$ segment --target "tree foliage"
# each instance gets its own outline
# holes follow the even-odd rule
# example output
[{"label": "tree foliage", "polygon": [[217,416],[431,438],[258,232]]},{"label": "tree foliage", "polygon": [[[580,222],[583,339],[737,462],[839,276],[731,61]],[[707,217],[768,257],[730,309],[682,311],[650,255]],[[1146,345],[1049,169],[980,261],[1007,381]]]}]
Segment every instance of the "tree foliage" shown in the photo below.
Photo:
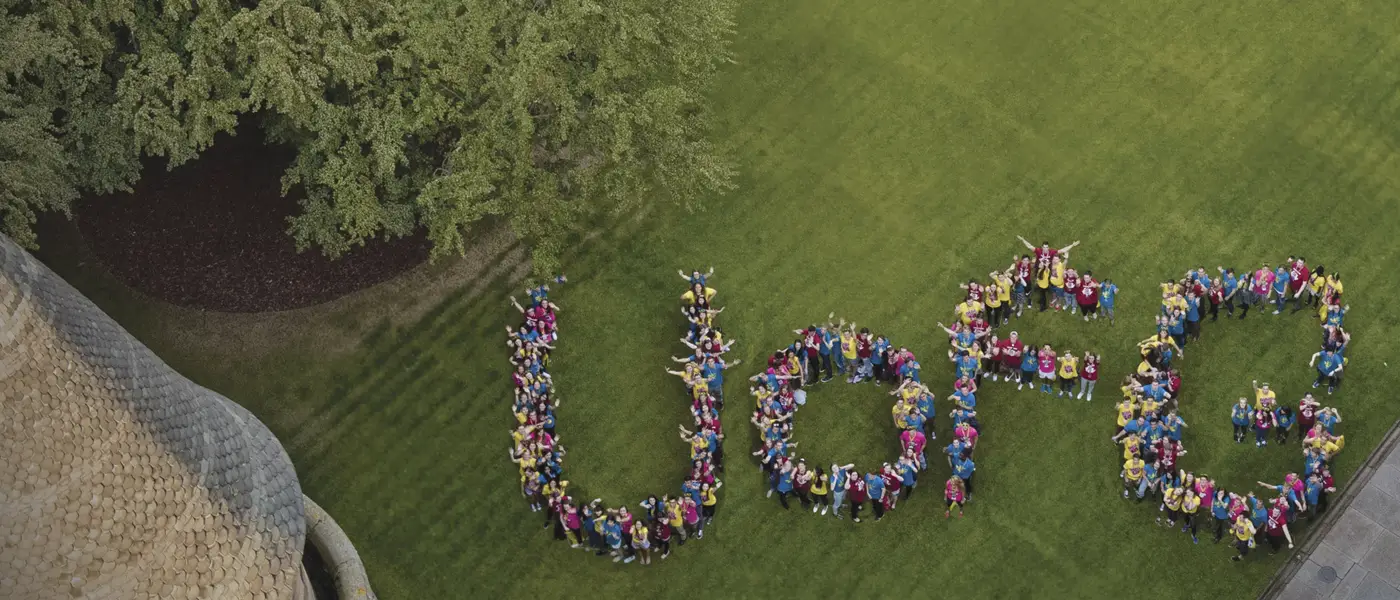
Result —
[{"label": "tree foliage", "polygon": [[32,224],[37,211],[66,211],[79,192],[125,190],[137,179],[141,155],[165,156],[170,168],[197,157],[220,132],[232,132],[241,116],[258,113],[270,140],[296,146],[296,160],[283,176],[283,190],[303,193],[302,210],[288,225],[300,248],[317,247],[334,257],[375,236],[398,236],[425,228],[438,254],[466,251],[475,222],[496,215],[533,244],[537,270],[552,269],[567,236],[591,215],[630,211],[659,200],[691,206],[730,187],[734,169],[709,138],[705,91],[727,56],[735,0],[296,0],[0,1],[0,63],[7,79],[0,93],[0,207],[8,234],[32,246]]}]

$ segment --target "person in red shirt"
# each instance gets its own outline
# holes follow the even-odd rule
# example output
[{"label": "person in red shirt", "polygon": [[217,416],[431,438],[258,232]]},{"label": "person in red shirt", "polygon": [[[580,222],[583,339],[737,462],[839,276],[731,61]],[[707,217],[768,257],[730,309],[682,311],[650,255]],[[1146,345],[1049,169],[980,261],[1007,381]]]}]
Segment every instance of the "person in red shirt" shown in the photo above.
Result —
[{"label": "person in red shirt", "polygon": [[1080,365],[1080,387],[1076,397],[1088,401],[1092,401],[1092,395],[1098,378],[1099,362],[1099,355],[1090,352],[1086,352]]},{"label": "person in red shirt", "polygon": [[1078,284],[1076,300],[1079,310],[1086,322],[1091,318],[1097,319],[1098,298],[1099,284],[1092,276],[1092,271],[1086,271]]},{"label": "person in red shirt", "polygon": [[1019,378],[1021,358],[1025,347],[1019,336],[1018,332],[1012,331],[1007,339],[998,341],[999,352],[998,356],[1002,363],[1004,370],[1007,374],[1006,379],[1007,383],[1017,383]]},{"label": "person in red shirt", "polygon": [[850,505],[852,518],[853,522],[857,523],[861,522],[859,516],[860,509],[868,499],[868,493],[864,477],[851,468],[848,472],[848,486],[846,499]]},{"label": "person in red shirt", "polygon": [[1266,525],[1267,538],[1272,550],[1271,554],[1277,554],[1281,546],[1282,541],[1287,540],[1288,548],[1292,549],[1294,545],[1291,539],[1291,534],[1288,529],[1286,511],[1278,503],[1268,510],[1268,519]]},{"label": "person in red shirt", "polygon": [[1297,413],[1298,431],[1303,432],[1310,431],[1316,422],[1316,411],[1321,405],[1310,394],[1306,394],[1299,402]]},{"label": "person in red shirt", "polygon": [[1049,267],[1054,256],[1068,252],[1080,243],[1078,240],[1063,248],[1057,249],[1052,248],[1047,240],[1039,247],[1034,246],[1023,237],[1018,235],[1017,239],[1023,243],[1027,248],[1033,251],[1035,259],[1036,265],[1045,267]]},{"label": "person in red shirt", "polygon": [[[1069,304],[1070,314],[1076,314],[1077,306],[1077,298],[1081,281],[1078,272],[1072,268],[1067,268],[1065,275],[1063,289]],[[1074,303],[1069,303],[1071,299]]]},{"label": "person in red shirt", "polygon": [[1029,255],[1022,255],[1009,271],[1013,276],[1013,300],[1016,316],[1021,317],[1024,311],[1029,305],[1029,298],[1030,290],[1033,284],[1032,276],[1033,270],[1033,264]]}]

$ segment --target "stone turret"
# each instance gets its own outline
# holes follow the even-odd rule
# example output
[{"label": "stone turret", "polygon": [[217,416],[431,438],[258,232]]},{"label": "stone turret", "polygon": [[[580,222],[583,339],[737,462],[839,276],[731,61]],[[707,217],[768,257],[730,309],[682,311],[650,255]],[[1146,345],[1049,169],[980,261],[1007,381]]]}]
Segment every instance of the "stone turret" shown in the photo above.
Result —
[{"label": "stone turret", "polygon": [[0,598],[31,599],[239,598],[260,599],[305,598],[307,591],[301,561],[307,530],[303,497],[289,456],[269,430],[246,409],[176,373],[81,294],[7,238],[0,237]]}]

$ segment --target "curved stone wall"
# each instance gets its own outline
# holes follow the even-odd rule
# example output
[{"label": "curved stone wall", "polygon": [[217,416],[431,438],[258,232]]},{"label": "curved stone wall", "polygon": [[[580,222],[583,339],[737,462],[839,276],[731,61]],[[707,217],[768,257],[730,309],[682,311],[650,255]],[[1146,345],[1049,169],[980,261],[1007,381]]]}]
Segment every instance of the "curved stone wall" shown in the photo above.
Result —
[{"label": "curved stone wall", "polygon": [[0,236],[0,598],[141,598],[291,598],[300,594],[306,523],[301,491],[290,460],[272,433],[247,410],[177,374],[73,288],[7,238]]}]

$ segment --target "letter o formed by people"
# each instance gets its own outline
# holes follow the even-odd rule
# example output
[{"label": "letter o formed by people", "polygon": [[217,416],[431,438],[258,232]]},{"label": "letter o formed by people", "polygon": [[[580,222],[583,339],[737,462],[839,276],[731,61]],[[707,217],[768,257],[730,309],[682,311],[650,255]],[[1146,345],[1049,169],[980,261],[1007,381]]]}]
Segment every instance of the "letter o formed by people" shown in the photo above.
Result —
[{"label": "letter o formed by people", "polygon": [[[1117,426],[1113,440],[1122,446],[1122,497],[1158,504],[1157,524],[1179,529],[1195,541],[1203,523],[1218,542],[1227,537],[1238,553],[1231,559],[1242,560],[1259,541],[1267,540],[1275,551],[1294,544],[1288,526],[1304,513],[1315,516],[1327,508],[1328,496],[1336,490],[1329,464],[1346,442],[1335,430],[1341,418],[1336,408],[1325,407],[1310,392],[1303,395],[1296,408],[1278,401],[1277,392],[1268,382],[1252,381],[1253,400],[1242,396],[1232,405],[1211,407],[1212,413],[1229,414],[1236,444],[1252,441],[1257,451],[1286,444],[1295,423],[1304,452],[1304,472],[1288,472],[1279,480],[1232,483],[1231,491],[1204,474],[1194,475],[1179,463],[1187,451],[1182,441],[1187,423],[1178,413],[1182,380],[1179,364],[1186,348],[1200,339],[1202,321],[1245,319],[1253,308],[1257,319],[1280,319],[1302,311],[1322,325],[1323,345],[1309,363],[1317,372],[1312,388],[1326,386],[1329,397],[1340,387],[1350,336],[1342,327],[1347,308],[1342,299],[1343,286],[1340,277],[1321,266],[1311,270],[1302,257],[1290,257],[1275,269],[1265,262],[1260,268],[1240,273],[1219,266],[1214,277],[1202,267],[1187,271],[1182,279],[1164,281],[1156,333],[1138,344],[1141,359],[1135,372],[1124,379],[1123,398],[1115,407]],[[1223,417],[1210,421],[1223,427]],[[1256,484],[1267,491],[1255,495]]]},{"label": "letter o formed by people", "polygon": [[[655,554],[664,558],[687,541],[703,538],[705,525],[713,519],[718,506],[719,472],[723,470],[723,437],[720,415],[723,405],[723,371],[730,366],[722,357],[728,346],[714,319],[723,309],[711,305],[717,292],[706,284],[713,271],[681,274],[689,284],[681,299],[688,332],[682,340],[690,356],[674,359],[682,368],[663,370],[684,380],[693,418],[692,429],[679,424],[680,438],[690,445],[691,468],[676,495],[651,496],[638,504],[640,510],[635,514],[625,505],[608,508],[599,498],[588,502],[577,501],[569,494],[570,482],[564,478],[563,466],[566,453],[556,433],[555,410],[559,405],[559,394],[547,368],[559,338],[557,319],[559,307],[550,301],[548,285],[529,288],[530,307],[526,308],[512,298],[511,302],[524,318],[519,328],[506,327],[514,387],[513,411],[516,427],[512,433],[511,460],[519,465],[522,494],[535,512],[544,512],[544,526],[553,530],[556,539],[566,540],[574,548],[611,556],[615,562],[650,564]],[[561,276],[554,283],[565,283]]]}]

